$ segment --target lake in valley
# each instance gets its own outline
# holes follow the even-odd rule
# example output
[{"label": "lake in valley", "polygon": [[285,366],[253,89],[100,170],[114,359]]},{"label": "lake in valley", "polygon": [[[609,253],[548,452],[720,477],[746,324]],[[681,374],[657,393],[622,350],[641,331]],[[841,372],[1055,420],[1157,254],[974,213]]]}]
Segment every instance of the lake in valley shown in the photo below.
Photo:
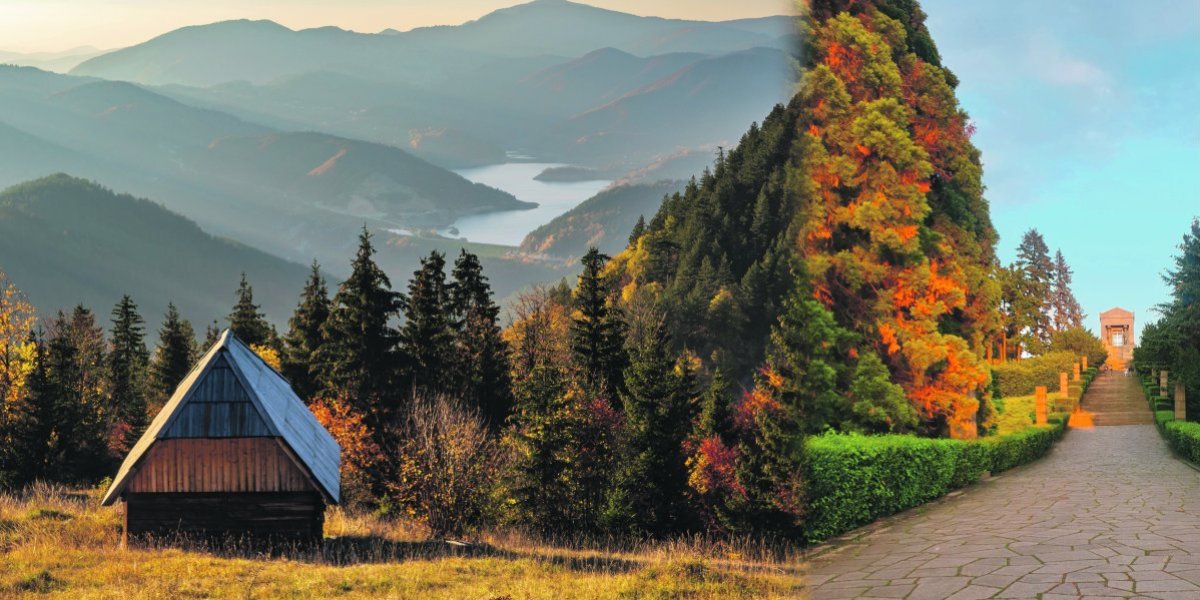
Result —
[{"label": "lake in valley", "polygon": [[537,203],[539,207],[529,210],[507,211],[464,217],[451,226],[457,230],[457,235],[450,233],[449,228],[440,233],[445,236],[459,238],[475,242],[516,246],[530,232],[588,199],[606,187],[611,181],[601,180],[563,183],[538,181],[533,179],[545,169],[564,165],[549,163],[514,162],[475,168],[457,170],[456,173],[473,182],[484,184],[510,193],[520,200]]}]

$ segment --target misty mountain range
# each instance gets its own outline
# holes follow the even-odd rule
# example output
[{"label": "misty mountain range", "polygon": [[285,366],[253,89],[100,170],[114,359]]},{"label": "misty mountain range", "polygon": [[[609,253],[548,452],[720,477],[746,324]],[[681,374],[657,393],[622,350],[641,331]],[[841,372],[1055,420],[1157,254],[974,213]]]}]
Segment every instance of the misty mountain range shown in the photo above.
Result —
[{"label": "misty mountain range", "polygon": [[[545,162],[574,164],[633,185],[686,177],[707,165],[718,146],[728,146],[788,94],[793,77],[794,26],[789,16],[714,23],[635,16],[559,0],[539,0],[493,13],[463,25],[363,34],[330,27],[295,31],[269,21],[234,21],[186,27],[131,47],[104,53],[85,48],[52,55],[0,55],[0,61],[39,67],[0,66],[0,188],[59,172],[96,181],[107,188],[151,199],[213,234],[258,248],[296,266],[317,257],[335,277],[345,271],[359,228],[419,232],[403,239],[384,234],[379,261],[401,282],[430,248],[453,250],[462,243],[430,234],[464,216],[531,206],[506,192],[467,181],[449,169],[506,162],[515,152]],[[562,277],[570,267],[520,256],[516,249],[474,247],[505,280],[496,287],[502,297],[532,282]],[[610,240],[620,240],[647,206],[645,185],[636,192],[608,195],[602,211],[588,213]],[[44,295],[40,282],[20,282],[40,304],[56,307],[72,303],[70,289]],[[578,256],[578,248],[529,242],[526,248],[559,249],[562,257]],[[54,219],[60,212],[24,211],[21,218]],[[13,272],[11,251],[0,250],[0,268]],[[622,212],[620,198],[639,198]]]}]

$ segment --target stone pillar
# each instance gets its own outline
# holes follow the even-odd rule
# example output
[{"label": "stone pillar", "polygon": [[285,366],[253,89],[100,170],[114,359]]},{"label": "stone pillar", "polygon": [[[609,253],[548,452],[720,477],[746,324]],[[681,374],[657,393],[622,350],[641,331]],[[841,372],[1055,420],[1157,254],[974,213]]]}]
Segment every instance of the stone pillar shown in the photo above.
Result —
[{"label": "stone pillar", "polygon": [[1042,425],[1047,424],[1047,388],[1044,386],[1037,386],[1035,391],[1036,395],[1035,422],[1038,425]]},{"label": "stone pillar", "polygon": [[1068,377],[1066,372],[1060,372],[1060,398],[1065,400],[1069,398],[1069,388]]},{"label": "stone pillar", "polygon": [[1081,367],[1085,372],[1088,368],[1088,359],[1086,355],[1085,355],[1081,357]]},{"label": "stone pillar", "polygon": [[1174,401],[1174,416],[1176,420],[1182,421],[1186,421],[1186,393],[1183,384],[1178,382],[1175,384]]},{"label": "stone pillar", "polygon": [[1159,384],[1160,390],[1159,394],[1163,396],[1167,395],[1168,387],[1168,370],[1163,370],[1159,372]]},{"label": "stone pillar", "polygon": [[1079,382],[1081,378],[1081,370],[1079,362],[1075,362],[1073,366],[1073,381]]}]

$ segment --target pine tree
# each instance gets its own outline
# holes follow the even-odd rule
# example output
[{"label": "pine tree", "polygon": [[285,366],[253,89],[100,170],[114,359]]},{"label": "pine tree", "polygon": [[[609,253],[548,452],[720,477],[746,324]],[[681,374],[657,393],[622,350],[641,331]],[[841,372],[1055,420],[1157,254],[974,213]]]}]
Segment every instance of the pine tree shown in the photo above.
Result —
[{"label": "pine tree", "polygon": [[571,344],[576,363],[586,387],[596,393],[614,398],[623,388],[622,374],[627,358],[623,344],[624,325],[621,319],[620,309],[610,303],[609,281],[602,273],[608,258],[592,247],[582,259],[583,271],[579,277],[574,296],[574,304],[577,314],[573,317],[571,327]]},{"label": "pine tree", "polygon": [[51,454],[61,456],[61,463],[55,467],[63,480],[92,480],[108,469],[109,455],[106,440],[109,415],[105,405],[106,388],[105,345],[102,329],[96,325],[94,316],[90,310],[78,305],[69,317],[60,311],[51,323],[47,349],[52,394],[55,404],[55,433]]},{"label": "pine tree", "polygon": [[108,355],[108,380],[110,387],[111,426],[123,439],[110,441],[118,450],[127,451],[139,438],[149,422],[147,400],[147,373],[149,357],[144,338],[144,321],[138,313],[136,304],[125,294],[112,311],[113,326]]},{"label": "pine tree", "polygon": [[514,426],[510,433],[512,445],[516,448],[513,498],[523,521],[544,532],[561,531],[571,514],[570,502],[571,490],[568,475],[573,460],[568,451],[572,444],[572,418],[565,400],[566,387],[563,374],[551,367],[538,365],[517,386],[515,392],[517,409],[514,414]]},{"label": "pine tree", "polygon": [[26,483],[39,479],[53,479],[62,462],[55,430],[61,419],[58,413],[59,394],[50,371],[50,359],[48,347],[40,335],[30,332],[29,341],[34,349],[33,367],[28,376],[25,394],[13,433],[13,465],[17,483]]},{"label": "pine tree", "polygon": [[394,389],[401,360],[397,347],[398,335],[391,323],[398,315],[401,305],[400,295],[392,291],[389,279],[373,260],[374,250],[369,232],[364,227],[359,239],[359,248],[353,261],[351,274],[340,286],[332,302],[330,315],[322,329],[322,342],[315,355],[323,394],[333,398],[346,399],[373,429],[397,413],[399,399]]},{"label": "pine tree", "polygon": [[208,325],[205,330],[204,344],[201,350],[203,352],[210,348],[219,341],[222,331],[217,320],[214,319],[213,322]]},{"label": "pine tree", "polygon": [[455,263],[450,294],[451,320],[458,325],[455,333],[456,369],[459,379],[459,388],[467,405],[476,407],[494,430],[498,429],[505,421],[512,407],[512,383],[509,376],[509,348],[502,338],[499,323],[499,307],[494,303],[490,286],[477,256],[463,250]]},{"label": "pine tree", "polygon": [[1012,268],[1017,275],[1014,311],[1019,331],[1017,336],[1025,351],[1039,355],[1049,343],[1052,324],[1051,304],[1054,279],[1054,266],[1043,237],[1036,229],[1030,229],[1023,236],[1017,252],[1017,258]]},{"label": "pine tree", "polygon": [[195,335],[192,325],[186,319],[182,319],[174,303],[170,303],[159,331],[159,340],[149,368],[151,389],[155,406],[160,408],[171,396],[190,371],[198,358]]},{"label": "pine tree", "polygon": [[1055,253],[1051,294],[1051,305],[1054,332],[1060,332],[1081,327],[1085,316],[1080,305],[1071,288],[1073,276],[1072,270],[1066,262],[1060,249]]},{"label": "pine tree", "polygon": [[227,318],[231,332],[243,342],[249,346],[275,345],[275,340],[272,329],[258,305],[254,303],[253,291],[243,271],[237,292],[237,300],[231,313]]},{"label": "pine tree", "polygon": [[284,340],[285,344],[282,365],[282,372],[302,399],[310,400],[317,392],[319,387],[316,378],[314,357],[322,342],[321,331],[330,314],[331,306],[324,278],[320,274],[319,263],[313,261],[310,276],[302,293],[300,302],[289,322],[289,331]]},{"label": "pine tree", "polygon": [[625,391],[622,395],[626,421],[624,446],[606,520],[609,524],[625,533],[661,534],[677,530],[686,524],[688,476],[684,447],[692,421],[693,392],[690,374],[675,372],[675,362],[668,353],[669,341],[665,329],[660,326],[638,344],[625,371]]},{"label": "pine tree", "polygon": [[645,233],[646,227],[646,223],[644,215],[639,215],[638,219],[629,237],[629,245],[635,245],[640,237]]},{"label": "pine tree", "polygon": [[421,267],[415,273],[408,286],[408,294],[404,307],[405,320],[400,332],[402,346],[410,361],[413,390],[420,395],[434,396],[453,392],[455,378],[453,356],[455,334],[450,312],[450,290],[445,277],[445,259],[442,253],[435,251],[421,261]]}]

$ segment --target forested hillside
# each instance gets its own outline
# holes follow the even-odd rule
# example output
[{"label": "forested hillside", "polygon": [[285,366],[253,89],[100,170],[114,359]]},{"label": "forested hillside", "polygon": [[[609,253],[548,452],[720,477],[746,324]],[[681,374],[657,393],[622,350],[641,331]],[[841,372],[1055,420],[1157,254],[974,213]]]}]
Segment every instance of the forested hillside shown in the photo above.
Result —
[{"label": "forested hillside", "polygon": [[106,307],[114,305],[126,293],[141,303],[148,322],[157,326],[171,301],[200,327],[227,314],[243,271],[256,284],[268,313],[277,318],[287,314],[303,284],[307,269],[240,244],[207,234],[194,223],[147,200],[116,194],[94,183],[60,174],[15,186],[0,192],[0,253],[4,271],[28,293],[31,301],[46,313],[75,306]]},{"label": "forested hillside", "polygon": [[[920,416],[922,431],[970,437],[989,410],[977,406],[990,376],[981,358],[998,324],[999,287],[989,279],[996,238],[981,191],[979,155],[970,142],[970,127],[953,94],[954,77],[942,68],[919,9],[908,2],[873,3],[813,2],[804,56],[806,70],[800,93],[754,128],[698,182],[668,201],[640,238],[609,267],[628,303],[646,295],[666,314],[678,346],[691,349],[736,380],[745,382],[766,356],[768,370],[784,378],[766,377],[758,384],[763,393],[797,388],[795,402],[807,428],[818,430],[840,411],[819,404],[850,396],[855,371],[871,361],[882,360]],[[819,357],[830,369],[827,381],[804,381],[805,362]],[[770,344],[767,335],[782,317]]]},{"label": "forested hillside", "polygon": [[620,185],[605,190],[528,234],[522,242],[521,252],[575,260],[584,255],[590,247],[594,247],[607,254],[618,252],[627,245],[629,236],[637,224],[656,214],[665,197],[680,190],[684,184],[676,181],[662,181],[655,183]]}]

